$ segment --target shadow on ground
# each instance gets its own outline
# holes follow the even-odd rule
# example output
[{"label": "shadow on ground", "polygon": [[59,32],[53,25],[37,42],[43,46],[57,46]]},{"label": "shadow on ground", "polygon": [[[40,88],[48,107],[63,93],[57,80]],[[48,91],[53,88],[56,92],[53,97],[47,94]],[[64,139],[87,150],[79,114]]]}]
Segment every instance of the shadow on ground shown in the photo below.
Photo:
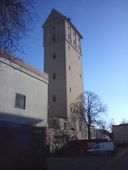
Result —
[{"label": "shadow on ground", "polygon": [[44,143],[44,132],[42,128],[28,127],[24,127],[0,127],[0,170],[24,170],[28,169],[43,170],[47,170],[47,165],[46,161],[45,156],[46,149]]}]

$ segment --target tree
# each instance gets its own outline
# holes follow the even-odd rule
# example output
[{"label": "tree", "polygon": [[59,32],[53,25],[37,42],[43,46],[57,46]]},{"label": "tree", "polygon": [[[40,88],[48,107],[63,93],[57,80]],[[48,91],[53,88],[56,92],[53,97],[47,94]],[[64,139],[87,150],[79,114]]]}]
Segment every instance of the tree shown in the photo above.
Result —
[{"label": "tree", "polygon": [[91,137],[91,126],[94,124],[98,124],[99,120],[101,123],[102,116],[101,118],[101,113],[107,112],[106,111],[107,107],[101,102],[103,101],[101,101],[99,96],[93,92],[90,91],[86,91],[86,92],[79,96],[76,102],[71,104],[71,109],[73,114],[77,114],[75,115],[78,116],[81,121],[81,123],[83,119],[84,121],[87,125],[88,129],[88,139],[92,138]]},{"label": "tree", "polygon": [[126,118],[122,118],[122,119],[120,123],[121,124],[128,124],[128,120]]},{"label": "tree", "polygon": [[108,128],[107,128],[111,133],[112,131],[112,129],[115,124],[115,122],[114,118],[110,118],[108,122]]},{"label": "tree", "polygon": [[29,26],[31,21],[32,21],[32,16],[30,11],[30,7],[31,5],[27,3],[27,4],[22,0],[0,0],[0,49],[8,52],[12,52],[20,49],[21,41],[26,35],[26,32],[31,29],[30,28]]}]

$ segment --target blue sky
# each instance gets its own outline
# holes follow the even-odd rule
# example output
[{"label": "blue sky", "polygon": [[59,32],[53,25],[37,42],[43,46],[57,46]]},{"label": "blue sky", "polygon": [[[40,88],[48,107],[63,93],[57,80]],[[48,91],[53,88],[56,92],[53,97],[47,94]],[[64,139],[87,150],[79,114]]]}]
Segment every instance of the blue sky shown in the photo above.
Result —
[{"label": "blue sky", "polygon": [[72,22],[80,32],[83,36],[83,64],[84,82],[85,90],[90,90],[96,93],[100,96],[104,103],[108,105],[108,110],[107,119],[114,118],[116,123],[120,123],[121,119],[128,117],[128,0],[36,0],[38,1],[33,0],[34,8],[35,18],[33,21],[32,32],[30,32],[28,37],[23,41],[24,45],[24,54],[16,53],[17,56],[21,57],[25,61],[30,64],[42,71],[43,69],[43,34],[42,25],[53,7],[58,10],[63,14],[68,17],[70,17]]}]

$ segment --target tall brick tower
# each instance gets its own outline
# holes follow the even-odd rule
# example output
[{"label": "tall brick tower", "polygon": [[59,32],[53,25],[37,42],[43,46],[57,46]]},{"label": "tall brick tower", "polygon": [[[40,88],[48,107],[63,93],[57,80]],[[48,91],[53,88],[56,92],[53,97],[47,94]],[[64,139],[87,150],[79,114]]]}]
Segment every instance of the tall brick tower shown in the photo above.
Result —
[{"label": "tall brick tower", "polygon": [[[71,126],[70,126],[72,129],[71,117],[71,111],[70,107],[72,102],[75,102],[77,97],[82,93],[83,93],[83,84],[82,61],[82,55],[81,44],[82,36],[71,22],[71,20],[63,15],[59,12],[54,9],[53,9],[46,20],[43,26],[44,30],[44,71],[49,74],[48,103],[49,107],[48,109],[49,127],[56,128],[65,128],[67,125],[67,121]],[[79,130],[79,127],[77,126],[77,130]]]}]

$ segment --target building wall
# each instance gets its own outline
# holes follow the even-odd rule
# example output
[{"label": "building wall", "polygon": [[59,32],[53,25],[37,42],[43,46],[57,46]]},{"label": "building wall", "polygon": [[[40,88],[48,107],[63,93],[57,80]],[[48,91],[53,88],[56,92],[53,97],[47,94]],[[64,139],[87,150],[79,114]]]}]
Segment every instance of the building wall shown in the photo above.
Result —
[{"label": "building wall", "polygon": [[[60,117],[67,117],[66,110],[66,88],[65,83],[66,85],[66,81],[65,58],[65,44],[63,40],[64,40],[64,22],[59,20],[58,22],[54,22],[44,28],[45,37],[44,40],[44,70],[49,76],[48,98],[48,103],[49,107],[48,114],[49,112],[49,117],[55,117],[53,116]],[[54,33],[55,35],[55,41],[52,40]],[[53,101],[54,95],[56,99],[56,101]],[[53,77],[55,73],[55,80]]]},{"label": "building wall", "polygon": [[64,36],[66,37],[65,46],[66,56],[65,54],[66,60],[66,76],[67,98],[67,109],[68,117],[70,117],[70,107],[71,103],[76,102],[77,97],[79,97],[83,92],[84,91],[83,86],[83,80],[82,63],[82,54],[79,50],[78,45],[81,49],[80,43],[81,45],[81,39],[79,35],[67,21],[65,21],[65,31],[66,35]]},{"label": "building wall", "polygon": [[[0,120],[8,121],[12,121],[12,122],[30,125],[45,127],[47,126],[47,109],[48,84],[48,80],[45,79],[14,63],[4,58],[0,57]],[[16,93],[19,93],[26,96],[26,104],[25,109],[16,108],[15,105],[15,101]]]},{"label": "building wall", "polygon": [[[49,108],[49,115],[50,117],[54,115],[55,116],[59,116],[66,117],[66,87],[63,85],[66,84],[65,67],[64,62],[65,64],[64,51],[64,43],[62,42],[58,44],[56,43],[53,45],[48,47],[45,47],[45,69],[44,69],[47,74],[48,72],[49,77],[48,98],[49,98],[48,102]],[[56,100],[54,103],[53,98],[55,95]],[[54,59],[53,60],[53,55],[56,55],[56,58]],[[53,77],[55,73],[55,80]],[[58,50],[59,49],[61,50]]]},{"label": "building wall", "polygon": [[71,24],[70,19],[69,22],[66,20],[65,21],[65,35],[66,41],[68,41],[72,46],[75,50],[76,51],[81,54],[82,50],[81,52],[81,36]]},{"label": "building wall", "polygon": [[113,134],[113,139],[118,142],[120,143],[127,142],[128,142],[128,124],[123,124],[125,125],[121,124],[123,125],[117,125],[113,126],[112,130]]}]

